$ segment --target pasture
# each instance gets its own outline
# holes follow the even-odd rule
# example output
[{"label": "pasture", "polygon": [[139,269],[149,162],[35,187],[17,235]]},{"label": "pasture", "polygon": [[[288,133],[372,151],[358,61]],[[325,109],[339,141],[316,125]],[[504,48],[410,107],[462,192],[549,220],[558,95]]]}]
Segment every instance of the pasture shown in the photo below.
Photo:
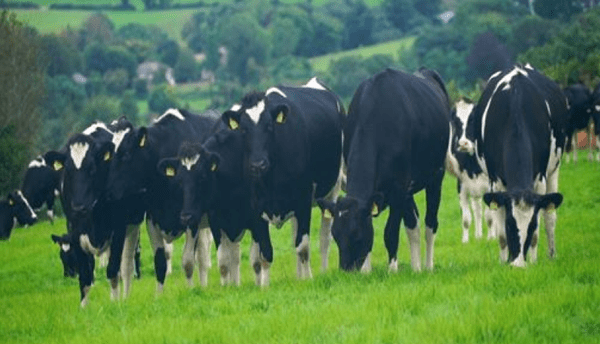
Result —
[{"label": "pasture", "polygon": [[[271,272],[271,285],[266,291],[255,287],[253,274],[248,262],[249,234],[242,241],[242,286],[221,288],[214,250],[208,288],[188,288],[181,268],[182,240],[177,242],[173,264],[174,272],[167,278],[164,294],[156,296],[151,250],[145,228],[142,228],[142,279],[134,281],[130,297],[124,301],[111,303],[104,269],[98,270],[87,309],[80,309],[77,280],[63,278],[57,247],[50,241],[50,233],[64,233],[64,218],[52,225],[46,222],[27,228],[16,228],[9,242],[0,242],[0,343],[138,343],[408,343],[597,343],[600,337],[600,203],[600,166],[582,160],[577,165],[563,164],[560,179],[560,191],[566,196],[563,205],[558,209],[557,240],[557,259],[551,262],[547,259],[545,234],[542,228],[538,263],[521,270],[498,263],[498,243],[472,239],[468,244],[461,244],[461,224],[455,179],[446,174],[439,220],[434,272],[413,273],[410,268],[406,235],[402,229],[399,257],[400,267],[398,274],[387,274],[387,257],[382,238],[387,211],[374,220],[376,235],[372,260],[374,269],[370,275],[341,273],[337,268],[337,246],[332,244],[329,271],[319,272],[318,239],[319,212],[313,208],[311,255],[314,280],[298,281],[295,276],[295,262],[289,224],[279,230],[271,229],[275,257]],[[419,193],[418,205],[424,218],[424,195]],[[422,251],[424,257],[424,233]]]}]

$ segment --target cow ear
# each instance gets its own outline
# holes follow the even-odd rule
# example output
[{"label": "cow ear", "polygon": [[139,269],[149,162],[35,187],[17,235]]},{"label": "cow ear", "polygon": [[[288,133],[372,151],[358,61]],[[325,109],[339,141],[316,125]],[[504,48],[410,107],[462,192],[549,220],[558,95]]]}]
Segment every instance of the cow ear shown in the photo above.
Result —
[{"label": "cow ear", "polygon": [[218,170],[220,163],[220,156],[216,153],[209,153],[208,162],[209,162],[210,170],[211,172],[215,172]]},{"label": "cow ear", "polygon": [[145,127],[140,127],[138,130],[137,141],[139,145],[139,147],[145,147],[147,144],[147,128]]},{"label": "cow ear", "polygon": [[240,123],[240,114],[235,111],[229,110],[224,112],[221,118],[227,127],[232,130],[236,130],[239,129]]},{"label": "cow ear", "polygon": [[177,173],[177,170],[180,165],[180,163],[179,159],[173,158],[166,158],[161,160],[158,164],[158,169],[161,174],[169,178],[175,177]]},{"label": "cow ear", "polygon": [[335,211],[336,205],[334,202],[321,198],[316,200],[317,205],[318,205],[322,212],[322,217],[325,218],[329,219],[334,218]]},{"label": "cow ear", "polygon": [[538,201],[538,207],[547,211],[551,211],[559,207],[562,203],[563,199],[563,195],[559,193],[551,193],[539,197],[541,198]]},{"label": "cow ear", "polygon": [[52,241],[55,243],[60,245],[60,244],[62,240],[62,238],[56,235],[52,234],[51,237]]},{"label": "cow ear", "polygon": [[114,144],[111,142],[104,142],[100,148],[98,152],[98,157],[104,162],[109,162],[112,158],[113,153],[114,149]]},{"label": "cow ear", "polygon": [[385,208],[384,197],[382,193],[376,193],[371,197],[371,201],[368,203],[372,205],[371,208],[371,214],[373,217],[377,217]]},{"label": "cow ear", "polygon": [[290,109],[288,105],[287,104],[283,104],[278,106],[277,106],[273,112],[272,111],[273,120],[278,124],[283,124],[286,122]]},{"label": "cow ear", "polygon": [[9,193],[7,196],[7,200],[10,207],[11,205],[11,207],[15,205],[16,203],[16,202],[12,194],[13,193]]},{"label": "cow ear", "polygon": [[496,193],[488,193],[484,194],[483,199],[486,204],[493,210],[497,210],[499,207],[503,207],[506,205],[508,197],[506,193],[502,192],[498,192]]},{"label": "cow ear", "polygon": [[56,171],[60,171],[64,168],[64,164],[66,159],[66,155],[63,153],[55,151],[50,151],[44,154],[44,156],[46,162],[52,169]]}]

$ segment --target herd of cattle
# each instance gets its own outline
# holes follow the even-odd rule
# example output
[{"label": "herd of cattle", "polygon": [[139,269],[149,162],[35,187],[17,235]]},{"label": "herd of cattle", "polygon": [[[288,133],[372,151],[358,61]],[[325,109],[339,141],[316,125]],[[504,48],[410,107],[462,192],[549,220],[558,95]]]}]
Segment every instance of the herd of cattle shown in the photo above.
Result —
[{"label": "herd of cattle", "polygon": [[[10,193],[0,204],[0,238],[8,240],[14,223],[31,224],[37,219],[34,210],[46,203],[51,221],[54,197],[59,194],[67,221],[67,234],[51,237],[59,246],[65,276],[79,276],[81,305],[85,307],[94,277],[95,256],[109,251],[107,270],[113,300],[120,298],[120,279],[124,297],[128,296],[134,271],[139,265],[139,227],[145,217],[152,249],[159,293],[171,268],[172,240],[185,235],[182,266],[190,286],[196,265],[201,285],[206,286],[212,239],[216,244],[221,283],[240,285],[240,240],[247,229],[252,235],[250,258],[258,286],[268,286],[273,253],[268,224],[279,226],[291,218],[297,261],[297,277],[311,278],[309,239],[312,207],[316,202],[322,210],[320,237],[321,268],[328,268],[328,250],[332,236],[338,245],[340,268],[370,272],[374,232],[372,218],[390,207],[384,234],[390,271],[396,271],[400,224],[403,220],[410,244],[412,270],[421,270],[419,216],[413,194],[426,190],[426,268],[432,270],[443,176],[446,170],[457,178],[462,217],[463,242],[468,241],[471,222],[469,198],[475,220],[475,237],[482,237],[482,199],[489,207],[485,212],[490,238],[498,236],[501,260],[520,267],[537,259],[538,221],[543,214],[551,258],[555,255],[555,209],[563,202],[557,186],[561,155],[571,148],[571,139],[593,119],[600,125],[600,84],[593,93],[580,84],[563,89],[531,67],[519,65],[492,75],[477,105],[463,99],[452,109],[443,81],[436,72],[424,68],[413,74],[387,69],[360,83],[347,112],[338,96],[314,78],[301,87],[273,87],[263,92],[251,92],[222,114],[212,111],[197,115],[170,108],[149,126],[135,127],[123,117],[109,124],[97,123],[70,138],[62,150],[48,152],[30,163],[21,190]],[[347,195],[337,198],[342,187]]]}]

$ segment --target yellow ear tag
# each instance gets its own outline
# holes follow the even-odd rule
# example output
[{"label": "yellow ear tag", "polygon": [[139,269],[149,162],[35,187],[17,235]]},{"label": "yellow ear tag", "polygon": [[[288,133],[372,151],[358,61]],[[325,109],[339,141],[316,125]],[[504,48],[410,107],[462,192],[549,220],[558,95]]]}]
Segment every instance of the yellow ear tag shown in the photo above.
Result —
[{"label": "yellow ear tag", "polygon": [[107,151],[104,156],[104,161],[106,161],[110,160],[111,156],[111,155],[110,151]]},{"label": "yellow ear tag", "polygon": [[232,118],[230,118],[229,121],[229,125],[232,130],[234,130],[238,129],[239,125],[237,121]]},{"label": "yellow ear tag", "polygon": [[332,219],[333,217],[333,216],[330,210],[329,209],[325,209],[325,211],[323,213],[323,218],[328,219]]},{"label": "yellow ear tag", "polygon": [[168,177],[172,177],[175,176],[175,169],[172,167],[167,167],[165,171],[165,175]]},{"label": "yellow ear tag", "polygon": [[12,206],[15,204],[13,199],[11,199],[13,198],[9,199],[9,205]]},{"label": "yellow ear tag", "polygon": [[143,135],[141,139],[139,145],[141,146],[139,147],[144,147],[146,142],[146,135]]},{"label": "yellow ear tag", "polygon": [[213,162],[211,166],[211,171],[213,172],[217,170],[217,163],[215,163]]},{"label": "yellow ear tag", "polygon": [[373,204],[372,213],[373,216],[376,216],[379,212],[379,210],[377,204]]},{"label": "yellow ear tag", "polygon": [[54,161],[53,166],[53,168],[57,171],[61,170],[63,168],[63,164],[59,161]]},{"label": "yellow ear tag", "polygon": [[278,116],[277,114],[276,122],[279,124],[283,124],[285,121],[285,117],[283,112],[279,112]]},{"label": "yellow ear tag", "polygon": [[498,204],[495,202],[491,202],[490,205],[490,209],[493,210],[497,210],[498,208]]}]

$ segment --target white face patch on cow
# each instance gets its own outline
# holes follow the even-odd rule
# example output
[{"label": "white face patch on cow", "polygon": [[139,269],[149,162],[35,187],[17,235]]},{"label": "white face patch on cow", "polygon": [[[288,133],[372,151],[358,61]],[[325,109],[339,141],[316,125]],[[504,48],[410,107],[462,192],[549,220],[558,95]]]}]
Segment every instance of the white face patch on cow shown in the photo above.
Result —
[{"label": "white face patch on cow", "polygon": [[99,129],[105,130],[106,131],[110,133],[111,131],[107,128],[105,124],[101,122],[97,122],[86,128],[82,133],[85,135],[90,135],[97,131]]},{"label": "white face patch on cow", "polygon": [[186,168],[189,172],[198,161],[201,155],[197,154],[195,156],[191,157],[186,157],[181,159],[181,164],[186,167]]},{"label": "white face patch on cow", "polygon": [[42,158],[44,157],[39,156],[39,157],[29,163],[28,168],[38,168],[47,166],[45,160]]},{"label": "white face patch on cow", "polygon": [[69,252],[70,248],[70,244],[66,243],[62,243],[64,244],[61,244],[61,250],[64,252]]},{"label": "white face patch on cow", "polygon": [[598,112],[600,112],[600,105],[595,105],[595,110]]},{"label": "white face patch on cow", "polygon": [[265,93],[265,96],[267,96],[272,93],[276,93],[280,95],[285,98],[287,98],[287,95],[282,91],[278,88],[274,87],[270,87]]},{"label": "white face patch on cow", "polygon": [[229,109],[232,111],[236,112],[240,110],[242,108],[241,105],[237,104],[235,104]]},{"label": "white face patch on cow", "polygon": [[89,148],[89,144],[84,142],[77,142],[70,145],[70,154],[76,168],[76,169],[80,169],[82,165],[84,159]]},{"label": "white face patch on cow", "polygon": [[157,123],[169,116],[172,116],[182,121],[185,121],[185,118],[178,109],[170,108],[161,116],[155,120],[154,119],[154,123]]},{"label": "white face patch on cow", "polygon": [[521,201],[517,203],[513,200],[512,203],[512,215],[515,219],[518,230],[519,238],[519,256],[523,256],[524,248],[524,244],[527,236],[528,230],[529,225],[533,218],[534,212],[534,206]]},{"label": "white face patch on cow", "polygon": [[113,134],[112,142],[114,145],[114,150],[116,153],[125,136],[130,130],[130,128],[125,128],[127,129],[119,131]]},{"label": "white face patch on cow", "polygon": [[37,216],[32,208],[29,203],[26,197],[24,197],[24,196],[20,190],[18,190],[17,193],[19,196],[23,201],[30,212],[30,216],[34,219],[37,219]]},{"label": "white face patch on cow", "polygon": [[265,107],[265,103],[264,100],[262,100],[253,107],[246,110],[247,115],[248,115],[253,122],[253,123],[258,124],[261,115],[264,111]]},{"label": "white face patch on cow", "polygon": [[313,77],[313,78],[309,80],[310,81],[301,87],[310,88],[321,90],[327,91],[327,90],[322,84],[321,85],[317,79],[317,77]]}]

